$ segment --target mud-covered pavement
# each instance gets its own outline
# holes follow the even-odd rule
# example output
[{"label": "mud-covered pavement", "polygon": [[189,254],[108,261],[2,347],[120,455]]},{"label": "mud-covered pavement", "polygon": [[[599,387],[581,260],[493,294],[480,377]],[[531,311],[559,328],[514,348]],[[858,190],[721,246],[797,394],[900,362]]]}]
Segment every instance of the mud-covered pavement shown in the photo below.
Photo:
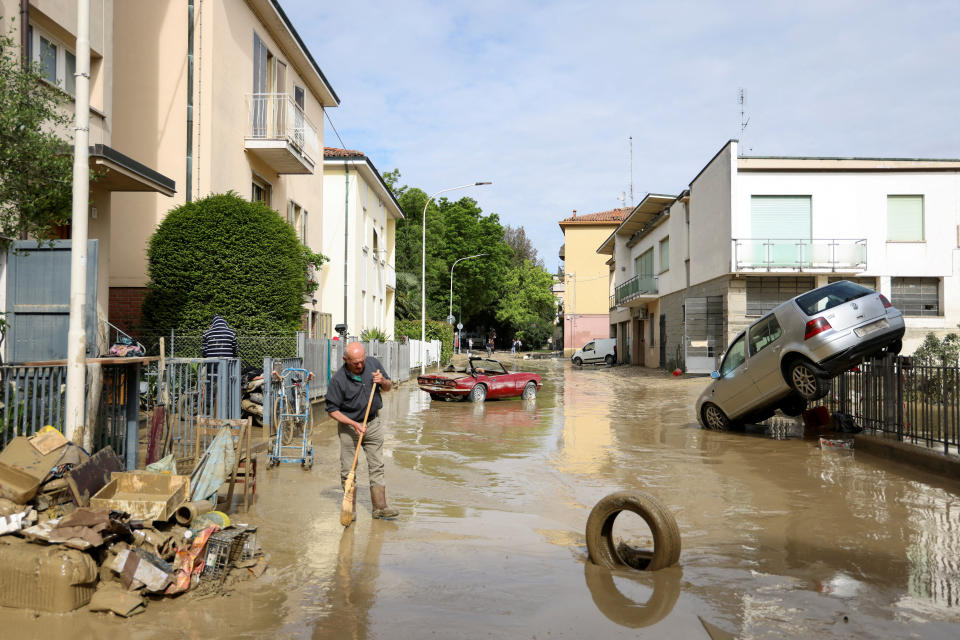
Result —
[{"label": "mud-covered pavement", "polygon": [[[854,452],[820,451],[815,441],[772,439],[761,434],[720,434],[698,429],[691,407],[706,379],[680,379],[627,367],[576,370],[564,361],[525,361],[522,366],[545,375],[544,389],[533,405],[516,399],[479,404],[432,402],[410,382],[385,395],[388,498],[402,513],[394,522],[371,521],[365,471],[361,466],[357,523],[345,530],[340,524],[335,428],[326,419],[316,427],[317,464],[310,472],[291,466],[264,472],[249,521],[256,523],[271,566],[261,579],[245,583],[225,596],[152,602],[145,613],[127,621],[82,611],[63,616],[4,610],[0,614],[2,637],[110,637],[121,633],[130,638],[594,638],[709,638],[699,618],[743,638],[792,637],[960,638],[960,488],[955,483]],[[584,529],[589,510],[603,496],[616,490],[641,490],[654,494],[676,513],[684,541],[679,568],[655,573],[627,572],[612,574],[587,562]],[[618,520],[618,535],[642,539],[646,533],[639,519],[628,513]]]}]

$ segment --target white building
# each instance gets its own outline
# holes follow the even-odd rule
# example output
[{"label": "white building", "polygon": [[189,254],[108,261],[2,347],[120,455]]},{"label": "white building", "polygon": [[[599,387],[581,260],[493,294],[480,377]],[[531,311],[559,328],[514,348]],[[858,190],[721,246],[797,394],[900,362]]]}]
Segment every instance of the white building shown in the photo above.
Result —
[{"label": "white building", "polygon": [[360,151],[324,148],[323,224],[322,253],[331,259],[320,269],[318,297],[321,311],[331,316],[333,326],[346,323],[349,335],[360,335],[364,330],[377,328],[394,339],[395,295],[396,284],[395,263],[395,240],[396,220],[403,218],[399,204],[371,161]]},{"label": "white building", "polygon": [[930,330],[945,335],[960,323],[960,280],[955,258],[960,244],[960,160],[780,157],[739,157],[737,140],[731,140],[717,153],[678,196],[647,195],[597,251],[611,256],[611,334],[619,337],[621,360],[648,366],[672,368],[679,365],[692,372],[709,371],[729,340],[756,318],[794,295],[837,279],[853,280],[884,293],[906,316],[905,354],[912,352]]}]

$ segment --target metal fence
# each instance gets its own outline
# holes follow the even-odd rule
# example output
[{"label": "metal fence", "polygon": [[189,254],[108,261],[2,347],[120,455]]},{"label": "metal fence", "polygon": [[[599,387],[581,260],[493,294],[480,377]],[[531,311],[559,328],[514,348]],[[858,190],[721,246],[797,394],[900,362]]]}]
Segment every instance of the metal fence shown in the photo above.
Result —
[{"label": "metal fence", "polygon": [[[260,367],[264,357],[296,357],[298,353],[298,338],[297,333],[285,336],[237,335],[238,355],[244,366]],[[202,335],[183,335],[172,333],[166,336],[166,358],[202,358]],[[137,338],[145,346],[148,355],[159,355],[159,335]]]},{"label": "metal fence", "polygon": [[[17,436],[31,436],[48,424],[63,432],[66,396],[67,365],[52,364],[39,366],[3,365],[0,369],[2,407],[0,407],[0,450]],[[126,365],[105,365],[101,367],[102,383],[97,394],[90,395],[90,377],[88,375],[87,402],[96,402],[95,422],[90,440],[95,451],[109,445],[130,470],[137,465],[139,410],[139,364]]]},{"label": "metal fence", "polygon": [[944,453],[960,453],[960,366],[943,363],[939,365],[921,364],[908,357],[887,357],[868,361],[834,379],[828,401],[831,409],[852,415],[857,423],[864,428],[896,436],[899,440],[943,449]]},{"label": "metal fence", "polygon": [[[241,360],[236,358],[174,358],[166,361],[165,383],[168,400],[167,410],[170,414],[171,450],[178,459],[193,457],[196,445],[196,422],[200,418],[240,419],[240,392]],[[200,442],[201,450],[207,446],[212,437]]]}]

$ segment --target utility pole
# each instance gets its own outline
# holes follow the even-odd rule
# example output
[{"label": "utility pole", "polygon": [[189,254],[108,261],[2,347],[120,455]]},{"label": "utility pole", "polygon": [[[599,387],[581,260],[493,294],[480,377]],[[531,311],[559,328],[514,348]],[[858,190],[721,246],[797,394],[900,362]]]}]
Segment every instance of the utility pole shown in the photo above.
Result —
[{"label": "utility pole", "polygon": [[[78,0],[77,7],[76,68],[76,95],[71,236],[71,278],[67,365],[66,411],[64,426],[64,434],[67,439],[74,442],[82,441],[85,415],[86,359],[85,307],[88,260],[87,252],[89,185],[89,85],[90,74],[89,9],[90,0]],[[136,447],[136,442],[127,444]],[[128,403],[136,400],[127,398]]]}]

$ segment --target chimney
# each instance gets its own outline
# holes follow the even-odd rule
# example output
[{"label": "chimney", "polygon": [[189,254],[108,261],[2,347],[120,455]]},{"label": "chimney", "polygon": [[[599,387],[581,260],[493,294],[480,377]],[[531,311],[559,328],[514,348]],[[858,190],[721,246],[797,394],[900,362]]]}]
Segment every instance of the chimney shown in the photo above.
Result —
[{"label": "chimney", "polygon": [[575,218],[577,215],[577,210],[574,209],[573,212],[573,217]]}]

